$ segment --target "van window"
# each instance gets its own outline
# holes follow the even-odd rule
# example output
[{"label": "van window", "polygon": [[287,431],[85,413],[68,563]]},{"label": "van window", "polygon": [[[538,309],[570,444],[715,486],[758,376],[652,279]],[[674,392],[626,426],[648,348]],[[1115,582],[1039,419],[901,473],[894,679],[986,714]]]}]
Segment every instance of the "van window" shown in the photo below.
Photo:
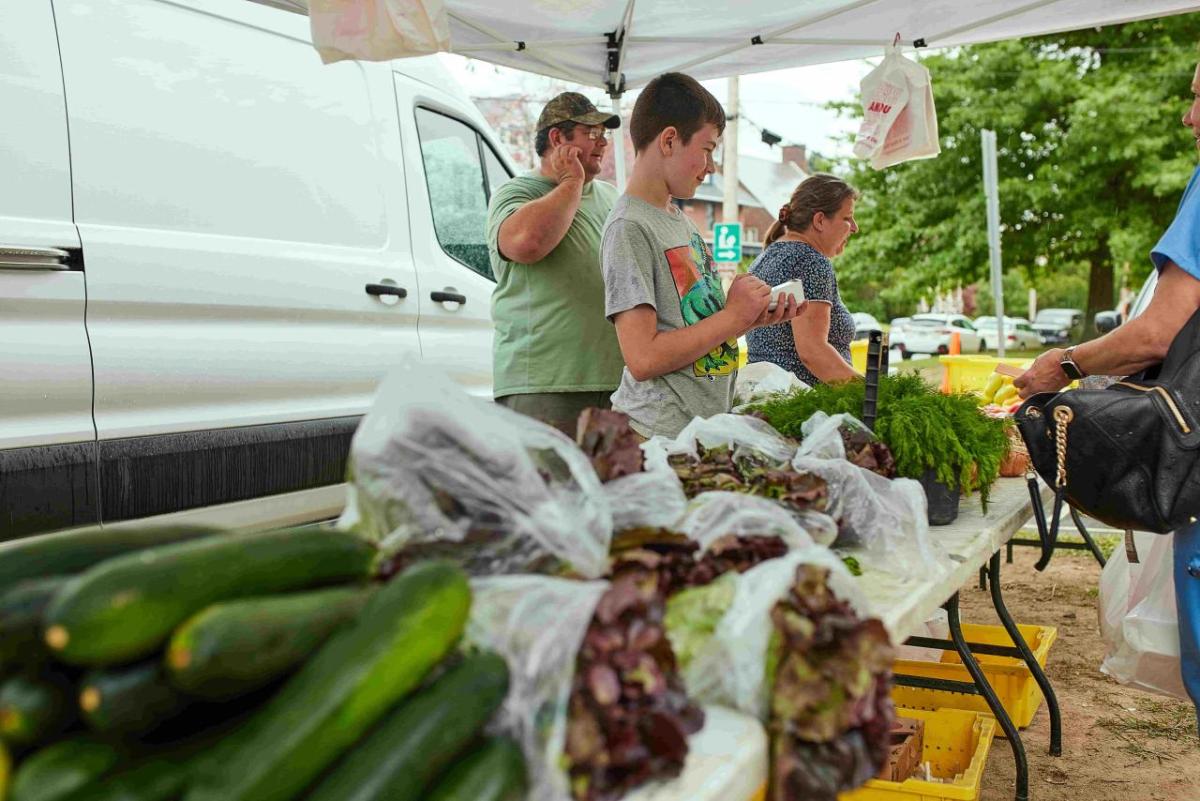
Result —
[{"label": "van window", "polygon": [[510,176],[505,168],[498,158],[485,142],[482,149],[484,156],[484,163],[487,171],[489,195],[489,203],[491,195],[499,188],[499,186],[509,180]]},{"label": "van window", "polygon": [[495,157],[474,128],[456,119],[428,109],[417,108],[418,130],[436,236],[442,248],[447,254],[471,269],[494,281],[486,241],[487,209],[491,188],[500,182],[500,174],[507,180],[507,173],[499,162],[488,165],[486,178],[481,158]]}]

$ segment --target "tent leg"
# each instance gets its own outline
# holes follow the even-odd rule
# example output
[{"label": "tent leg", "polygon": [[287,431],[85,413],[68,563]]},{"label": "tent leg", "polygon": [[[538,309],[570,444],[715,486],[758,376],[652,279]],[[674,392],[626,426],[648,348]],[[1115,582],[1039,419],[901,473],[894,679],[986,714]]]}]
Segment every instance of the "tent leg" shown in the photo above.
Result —
[{"label": "tent leg", "polygon": [[[622,125],[614,131],[612,145],[615,149],[614,153],[616,176],[616,185],[618,192],[624,192],[626,181],[626,170],[624,141],[625,137],[625,123],[622,119]],[[616,115],[621,116],[620,101],[620,94],[612,95],[612,110]]]}]

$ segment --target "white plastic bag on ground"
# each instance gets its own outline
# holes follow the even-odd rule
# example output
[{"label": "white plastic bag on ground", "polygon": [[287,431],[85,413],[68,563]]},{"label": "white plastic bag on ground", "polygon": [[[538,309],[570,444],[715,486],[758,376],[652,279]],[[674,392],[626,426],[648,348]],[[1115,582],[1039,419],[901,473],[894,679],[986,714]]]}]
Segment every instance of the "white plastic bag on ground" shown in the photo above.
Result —
[{"label": "white plastic bag on ground", "polygon": [[358,428],[351,447],[349,499],[340,525],[354,528],[393,551],[405,547],[458,559],[474,574],[542,572],[566,565],[588,578],[605,574],[613,527],[611,509],[594,469],[575,444],[554,428],[484,400],[472,398],[438,371],[413,361],[396,370],[380,386],[374,404]]},{"label": "white plastic bag on ground", "polygon": [[774,628],[770,613],[775,604],[787,593],[795,580],[797,567],[804,563],[829,568],[829,586],[838,596],[850,603],[861,616],[869,617],[869,607],[855,581],[840,559],[826,548],[814,546],[760,564],[742,574],[727,574],[717,580],[732,585],[732,599],[709,638],[697,648],[676,642],[676,633],[671,630],[671,601],[668,605],[668,633],[678,654],[688,653],[691,658],[681,668],[689,695],[701,703],[729,706],[766,721],[769,710],[769,689],[766,685],[768,648]]},{"label": "white plastic bag on ground", "polygon": [[916,480],[899,478],[890,480],[847,461],[838,429],[842,425],[863,425],[849,415],[828,416],[819,411],[801,427],[806,435],[792,463],[794,469],[811,473],[823,478],[829,486],[828,514],[840,524],[842,532],[835,546],[851,551],[864,564],[885,572],[917,579],[940,576],[951,567],[948,558],[929,533],[924,491]]},{"label": "white plastic bag on ground", "polygon": [[1107,647],[1101,670],[1121,683],[1190,702],[1183,683],[1180,665],[1180,649],[1173,569],[1174,537],[1140,532],[1134,534],[1140,563],[1130,565],[1123,547],[1115,548],[1103,571],[1100,582],[1099,607],[1101,633]]},{"label": "white plastic bag on ground", "polygon": [[467,646],[493,651],[504,658],[510,669],[510,688],[494,726],[519,741],[527,761],[530,801],[568,801],[571,797],[566,772],[560,767],[566,743],[569,703],[577,656],[590,622],[608,583],[603,581],[581,582],[547,577],[505,576],[472,579],[472,606],[464,637]]},{"label": "white plastic bag on ground", "polygon": [[885,48],[884,61],[861,80],[860,87],[864,116],[854,146],[855,157],[870,160],[872,167],[878,170],[906,161],[936,156],[940,153],[937,120],[929,72],[925,67],[903,55],[899,47]]},{"label": "white plastic bag on ground", "polygon": [[714,491],[700,494],[689,502],[685,514],[675,528],[706,549],[716,540],[726,535],[745,536],[779,536],[792,550],[808,548],[814,544],[829,545],[836,539],[837,526],[829,516],[815,511],[793,512],[768,499],[732,492]]}]

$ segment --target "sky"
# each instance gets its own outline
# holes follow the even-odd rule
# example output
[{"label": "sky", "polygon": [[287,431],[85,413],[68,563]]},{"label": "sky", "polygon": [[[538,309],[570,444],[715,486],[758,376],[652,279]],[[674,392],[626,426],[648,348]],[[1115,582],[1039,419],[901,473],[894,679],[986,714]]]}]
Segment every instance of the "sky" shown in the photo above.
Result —
[{"label": "sky", "polygon": [[[739,152],[770,159],[779,159],[779,147],[773,149],[762,143],[759,128],[765,128],[782,137],[784,144],[805,144],[810,151],[829,156],[849,156],[851,144],[838,139],[856,131],[856,123],[822,107],[827,101],[859,101],[859,81],[875,66],[865,59],[741,76],[739,88],[742,123],[739,129]],[[472,97],[503,96],[516,92],[547,98],[560,91],[579,90],[599,105],[610,103],[602,91],[592,87],[579,87],[556,80],[455,55],[442,54],[438,56]],[[728,80],[718,79],[701,81],[722,103],[727,105]],[[625,99],[631,104],[637,90],[627,93]]]}]

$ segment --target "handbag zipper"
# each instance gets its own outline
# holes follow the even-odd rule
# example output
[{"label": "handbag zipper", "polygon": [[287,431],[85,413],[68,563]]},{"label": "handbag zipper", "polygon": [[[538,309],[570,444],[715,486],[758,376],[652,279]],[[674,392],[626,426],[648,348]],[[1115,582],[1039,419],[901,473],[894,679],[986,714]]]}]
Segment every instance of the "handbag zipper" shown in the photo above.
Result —
[{"label": "handbag zipper", "polygon": [[1117,382],[1117,386],[1122,386],[1138,390],[1144,392],[1158,392],[1172,412],[1179,426],[1184,434],[1190,434],[1190,429],[1171,395],[1162,386],[1146,387],[1129,382]]}]

